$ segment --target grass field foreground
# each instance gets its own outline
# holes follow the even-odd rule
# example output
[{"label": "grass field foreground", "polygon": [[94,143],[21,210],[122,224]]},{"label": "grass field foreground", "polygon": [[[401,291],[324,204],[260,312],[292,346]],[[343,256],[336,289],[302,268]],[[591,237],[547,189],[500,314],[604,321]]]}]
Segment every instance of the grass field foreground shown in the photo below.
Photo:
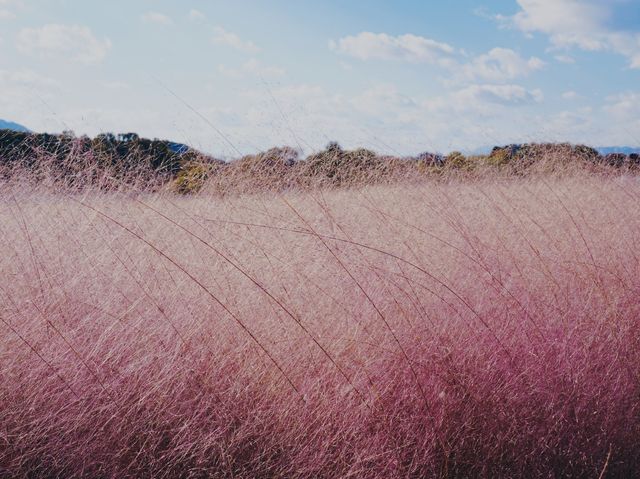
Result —
[{"label": "grass field foreground", "polygon": [[0,187],[0,444],[0,477],[631,477],[640,468],[640,208],[640,183],[634,174],[570,174],[467,179],[218,197],[205,192],[184,197],[170,193],[61,192],[14,182]]}]

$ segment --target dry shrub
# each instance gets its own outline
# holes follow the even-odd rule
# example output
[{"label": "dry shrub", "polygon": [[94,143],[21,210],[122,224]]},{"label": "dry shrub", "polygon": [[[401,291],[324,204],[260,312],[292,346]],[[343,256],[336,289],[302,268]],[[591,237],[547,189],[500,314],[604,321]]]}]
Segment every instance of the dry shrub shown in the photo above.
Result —
[{"label": "dry shrub", "polygon": [[592,148],[582,145],[558,144],[528,144],[497,147],[487,156],[466,156],[456,150],[445,157],[431,153],[423,153],[415,157],[384,156],[366,149],[345,150],[335,142],[303,159],[299,157],[299,151],[289,147],[280,147],[227,162],[220,161],[184,146],[161,140],[149,140],[132,133],[116,135],[104,133],[92,139],[85,137],[76,138],[71,131],[61,135],[33,134],[3,131],[0,135],[0,181],[30,182],[58,189],[75,190],[90,190],[96,188],[103,190],[153,191],[163,189],[184,194],[193,194],[202,190],[219,196],[237,194],[299,190],[360,187],[373,184],[416,183],[426,180],[476,179],[486,177],[509,177],[515,175],[564,175],[587,171],[609,174],[613,170],[636,173],[640,162],[637,155],[610,154],[603,156]]},{"label": "dry shrub", "polygon": [[246,156],[230,162],[218,170],[216,175],[211,178],[206,187],[207,191],[218,194],[239,193],[246,193],[269,190],[280,191],[285,190],[293,186],[293,168],[298,158],[298,152],[288,146],[279,148],[273,148],[265,152]]}]

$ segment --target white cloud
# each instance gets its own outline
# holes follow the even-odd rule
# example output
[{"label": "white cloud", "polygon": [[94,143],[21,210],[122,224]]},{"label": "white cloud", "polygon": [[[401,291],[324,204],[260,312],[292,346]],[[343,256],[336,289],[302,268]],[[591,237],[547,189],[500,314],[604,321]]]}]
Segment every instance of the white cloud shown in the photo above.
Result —
[{"label": "white cloud", "polygon": [[415,109],[419,107],[418,103],[412,98],[399,92],[396,86],[391,84],[382,84],[371,88],[365,91],[351,100],[351,104],[360,111],[372,115],[389,115],[404,116],[398,114],[402,111]]},{"label": "white cloud", "polygon": [[16,14],[15,10],[24,7],[23,0],[0,0],[0,20],[12,20],[16,18]]},{"label": "white cloud", "polygon": [[145,13],[141,17],[144,23],[161,25],[168,26],[173,24],[173,20],[168,16],[159,12],[150,11]]},{"label": "white cloud", "polygon": [[592,139],[588,138],[593,134],[594,119],[592,110],[588,107],[573,111],[567,110],[552,114],[539,120],[542,125],[543,131],[547,131],[549,141],[569,141],[577,143],[590,143]]},{"label": "white cloud", "polygon": [[453,59],[457,51],[453,46],[427,38],[409,34],[394,37],[384,33],[376,34],[368,32],[363,32],[357,35],[344,37],[337,41],[330,40],[329,45],[330,49],[349,56],[363,60],[375,59],[407,61],[413,63],[421,63],[436,64],[447,69],[453,74],[454,80],[481,80],[493,82],[506,82],[513,79],[526,76],[533,72],[542,69],[546,63],[537,57],[523,58],[513,50],[505,48],[494,48],[487,53],[478,56],[464,65]]},{"label": "white cloud", "polygon": [[589,0],[585,1],[575,0],[517,0],[522,10],[514,15],[511,19],[516,27],[525,32],[531,33],[539,31],[550,35],[553,43],[558,46],[565,46],[576,45],[588,50],[597,50],[603,48],[599,39],[593,37],[593,32],[599,30],[600,19],[605,18],[607,14],[607,10],[602,1],[596,2]]},{"label": "white cloud", "polygon": [[608,26],[617,4],[623,3],[617,0],[517,0],[522,10],[510,17],[499,16],[502,21],[515,27],[529,35],[538,32],[548,35],[551,43],[555,48],[566,49],[575,47],[588,51],[610,51],[625,56],[628,60],[631,68],[640,68],[640,33],[628,31],[615,31]]},{"label": "white cloud", "polygon": [[606,136],[608,144],[612,145],[636,143],[639,141],[637,132],[640,131],[640,91],[629,91],[608,97],[602,109],[605,114],[604,120],[606,127],[597,132],[598,136]]},{"label": "white cloud", "polygon": [[0,84],[7,86],[16,86],[20,85],[32,88],[40,88],[45,89],[58,88],[59,84],[54,80],[48,77],[39,74],[32,70],[17,70],[13,71],[5,70],[0,70]]},{"label": "white cloud", "polygon": [[196,9],[191,9],[189,12],[188,16],[191,21],[196,22],[203,22],[207,19],[206,18],[205,14],[200,11]]},{"label": "white cloud", "polygon": [[224,65],[219,65],[218,69],[219,72],[231,78],[241,78],[245,76],[252,76],[264,78],[275,78],[284,76],[287,72],[283,69],[278,67],[265,65],[253,57],[238,68],[231,68]]},{"label": "white cloud", "polygon": [[252,42],[241,39],[237,34],[230,32],[219,26],[213,27],[214,35],[212,39],[212,42],[217,45],[225,45],[246,53],[250,53],[255,54],[260,52],[260,48]]},{"label": "white cloud", "polygon": [[622,121],[640,118],[640,92],[626,92],[608,97],[604,109],[607,113],[618,120]]},{"label": "white cloud", "polygon": [[500,48],[495,48],[486,53],[475,58],[470,62],[462,67],[464,76],[470,79],[480,79],[490,81],[501,82],[529,75],[530,73],[543,68],[545,64],[542,60],[536,57],[532,57],[528,59],[523,58],[516,52],[510,49]]},{"label": "white cloud", "polygon": [[111,90],[127,90],[131,88],[131,87],[128,83],[115,80],[117,81],[107,81],[102,83],[103,87],[104,87]]},{"label": "white cloud", "polygon": [[574,100],[579,98],[580,96],[577,92],[573,91],[567,91],[562,94],[562,98],[566,100]]},{"label": "white cloud", "polygon": [[35,54],[48,57],[54,56],[61,59],[67,59],[71,61],[86,64],[97,64],[103,60],[111,47],[111,43],[109,39],[98,40],[87,26],[74,25],[47,24],[40,28],[25,28],[20,31],[17,38],[17,46],[20,51],[27,54]]},{"label": "white cloud", "polygon": [[241,78],[245,75],[244,74],[241,69],[239,69],[233,68],[223,64],[219,64],[217,68],[219,73],[220,73],[227,77],[232,78],[237,78],[235,79]]},{"label": "white cloud", "polygon": [[481,85],[471,85],[454,93],[452,97],[453,102],[460,107],[467,107],[471,108],[485,104],[514,105],[537,103],[541,102],[545,96],[540,89],[528,90],[522,86],[511,84],[501,85],[483,84]]},{"label": "white cloud", "polygon": [[55,129],[60,132],[66,127],[57,119],[52,117],[52,111],[48,106],[60,97],[61,91],[60,85],[54,80],[31,70],[0,70],[0,90],[2,94],[0,98],[0,110],[4,119],[15,121],[37,131],[48,129]]},{"label": "white cloud", "polygon": [[629,66],[633,69],[640,69],[640,33],[616,32],[607,34],[607,40],[611,49],[616,52],[623,55],[629,59]]},{"label": "white cloud", "polygon": [[561,63],[568,64],[573,64],[577,61],[572,56],[568,55],[564,55],[560,54],[561,55],[556,55],[554,56],[555,60]]},{"label": "white cloud", "polygon": [[394,36],[383,33],[362,32],[354,36],[347,36],[336,41],[330,40],[329,47],[333,50],[363,60],[374,59],[407,61],[414,63],[432,63],[445,62],[455,53],[455,49],[450,45],[417,35],[409,34]]}]

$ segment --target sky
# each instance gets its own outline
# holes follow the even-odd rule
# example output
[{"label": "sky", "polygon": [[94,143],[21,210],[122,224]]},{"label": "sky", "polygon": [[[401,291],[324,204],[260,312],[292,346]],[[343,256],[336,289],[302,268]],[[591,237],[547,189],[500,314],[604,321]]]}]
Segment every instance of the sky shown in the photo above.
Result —
[{"label": "sky", "polygon": [[640,0],[488,0],[484,1],[338,0],[234,0],[112,0],[108,2],[80,0],[0,0],[0,118],[20,123],[37,132],[74,131],[78,134],[136,132],[142,135],[183,142],[224,159],[286,144],[309,153],[337,140],[345,148],[368,147],[381,153],[403,155],[424,152],[472,151],[492,145],[531,141],[567,141],[595,146],[622,145],[640,146]]}]

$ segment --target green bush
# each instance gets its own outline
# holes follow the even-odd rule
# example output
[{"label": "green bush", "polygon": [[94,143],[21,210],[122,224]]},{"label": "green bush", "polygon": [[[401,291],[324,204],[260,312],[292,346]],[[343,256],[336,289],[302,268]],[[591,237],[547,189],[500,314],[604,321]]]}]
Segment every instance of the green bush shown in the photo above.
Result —
[{"label": "green bush", "polygon": [[193,161],[187,163],[184,165],[174,181],[173,187],[174,191],[180,194],[193,194],[200,191],[209,177],[211,173],[212,166],[199,161]]},{"label": "green bush", "polygon": [[314,179],[322,183],[338,186],[365,182],[369,180],[374,181],[384,175],[386,161],[374,152],[363,148],[349,151],[343,150],[338,143],[332,142],[322,151],[308,157],[304,162],[302,169],[304,176],[310,179]]},{"label": "green bush", "polygon": [[454,169],[466,171],[470,171],[474,169],[478,166],[478,161],[473,157],[468,157],[458,151],[454,151],[445,157],[445,166],[450,169]]},{"label": "green bush", "polygon": [[486,159],[486,163],[490,165],[499,167],[508,164],[513,158],[513,156],[508,148],[494,148],[490,155]]},{"label": "green bush", "polygon": [[602,161],[603,158],[597,150],[591,147],[585,145],[579,144],[574,147],[574,152],[576,156],[581,159],[594,163]]}]

